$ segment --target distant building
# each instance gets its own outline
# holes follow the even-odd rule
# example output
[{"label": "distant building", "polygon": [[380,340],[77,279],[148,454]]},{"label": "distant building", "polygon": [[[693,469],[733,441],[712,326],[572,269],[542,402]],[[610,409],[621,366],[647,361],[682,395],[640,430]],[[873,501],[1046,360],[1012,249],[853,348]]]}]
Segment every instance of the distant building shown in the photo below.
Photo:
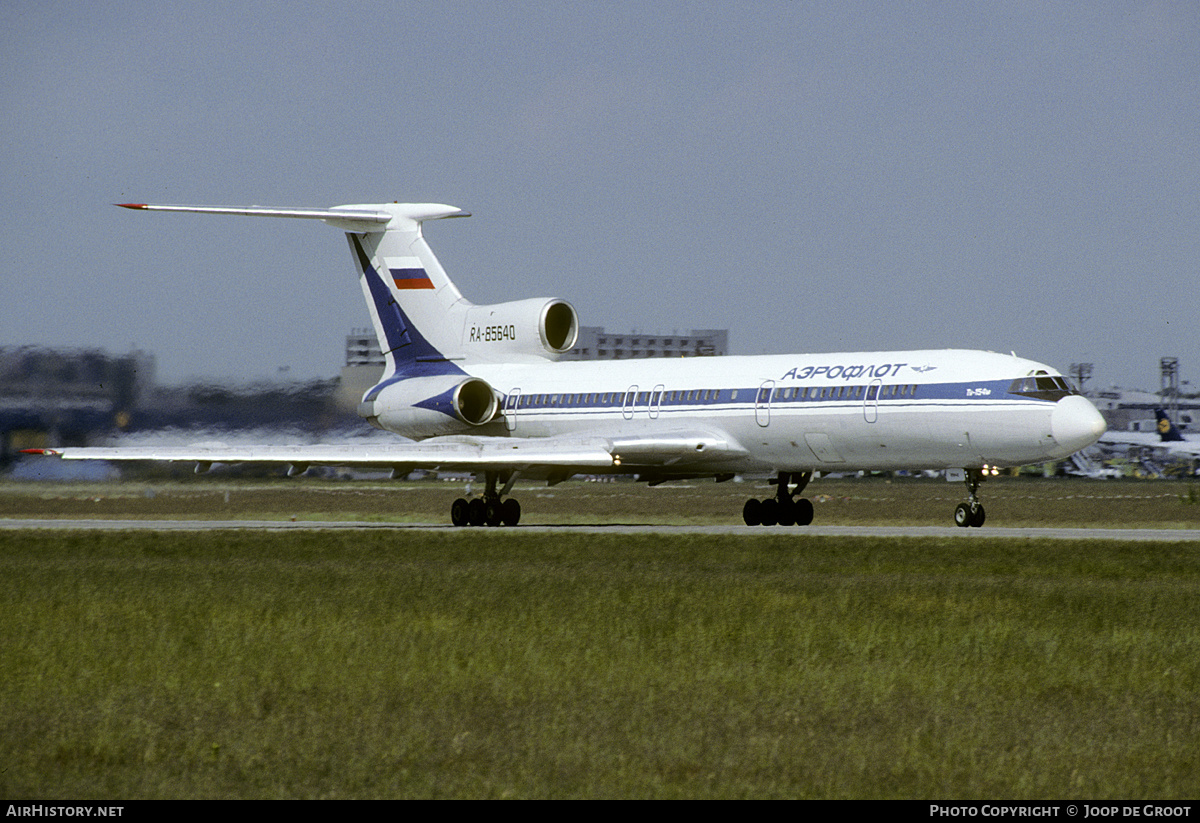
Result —
[{"label": "distant building", "polygon": [[608,332],[602,327],[582,326],[579,331],[575,347],[562,357],[563,360],[613,360],[673,357],[723,356],[728,354],[728,330],[703,329],[691,330],[685,333],[641,332],[616,333]]},{"label": "distant building", "polygon": [[374,330],[367,328],[358,328],[352,330],[350,334],[346,336],[345,351],[345,366],[349,367],[370,366],[377,366],[381,368],[385,365],[385,359],[380,347]]},{"label": "distant building", "polygon": [[[1110,430],[1157,432],[1157,422],[1154,413],[1156,409],[1167,409],[1169,404],[1157,393],[1113,387],[1108,389],[1088,392],[1087,395],[1103,416]],[[1190,434],[1197,431],[1200,418],[1200,399],[1193,397],[1183,397],[1176,401],[1177,412],[1173,422],[1183,431]]]},{"label": "distant building", "polygon": [[380,381],[386,362],[373,329],[365,328],[355,328],[346,336],[345,349],[345,364],[342,368],[337,396],[337,402],[340,409],[349,412],[356,410],[364,393]]},{"label": "distant building", "polygon": [[93,436],[129,425],[131,417],[153,388],[155,381],[155,361],[152,355],[139,351],[124,355],[113,355],[99,349],[70,348],[56,349],[34,346],[0,347],[0,463],[9,458],[18,449],[62,445],[86,445]]}]

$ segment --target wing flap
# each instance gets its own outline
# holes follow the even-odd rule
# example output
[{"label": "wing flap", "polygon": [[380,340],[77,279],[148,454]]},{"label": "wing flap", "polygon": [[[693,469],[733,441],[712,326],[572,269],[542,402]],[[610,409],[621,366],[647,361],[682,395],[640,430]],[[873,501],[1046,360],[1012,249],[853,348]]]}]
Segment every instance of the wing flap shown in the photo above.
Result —
[{"label": "wing flap", "polygon": [[661,467],[683,465],[700,465],[710,463],[721,463],[730,459],[746,455],[746,450],[728,438],[714,433],[695,431],[677,431],[615,438],[608,441],[615,462],[620,465],[649,466]]}]

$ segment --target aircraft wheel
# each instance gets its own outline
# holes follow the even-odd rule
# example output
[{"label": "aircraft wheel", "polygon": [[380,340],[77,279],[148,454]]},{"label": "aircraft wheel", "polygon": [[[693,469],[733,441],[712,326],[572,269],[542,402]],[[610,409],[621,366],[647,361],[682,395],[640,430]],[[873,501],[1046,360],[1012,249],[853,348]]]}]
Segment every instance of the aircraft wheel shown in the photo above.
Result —
[{"label": "aircraft wheel", "polygon": [[760,504],[760,517],[763,526],[775,526],[779,521],[779,506],[778,501],[774,498],[768,498],[762,500]]},{"label": "aircraft wheel", "polygon": [[961,503],[956,506],[954,514],[955,524],[959,527],[968,527],[971,525],[972,515],[970,508],[966,503]]},{"label": "aircraft wheel", "polygon": [[485,502],[480,498],[475,498],[469,501],[468,508],[468,521],[470,526],[482,526],[486,522],[487,514]]},{"label": "aircraft wheel", "polygon": [[490,500],[485,502],[485,518],[486,524],[490,527],[500,526],[502,521],[502,512],[500,500]]},{"label": "aircraft wheel", "polygon": [[761,504],[759,500],[752,498],[747,500],[743,508],[743,519],[747,526],[756,526],[761,525]]},{"label": "aircraft wheel", "polygon": [[777,502],[778,525],[783,526],[791,526],[795,524],[796,520],[796,506],[793,500],[788,499]]},{"label": "aircraft wheel", "polygon": [[451,508],[451,521],[454,526],[460,527],[469,525],[469,505],[467,499],[459,498],[454,501]]},{"label": "aircraft wheel", "polygon": [[984,524],[986,516],[984,508],[982,505],[978,505],[972,514],[970,522],[970,527],[980,527]]},{"label": "aircraft wheel", "polygon": [[508,498],[501,506],[501,517],[502,521],[505,526],[516,526],[519,522],[521,514],[521,508],[519,502],[513,498]]},{"label": "aircraft wheel", "polygon": [[814,508],[812,502],[808,499],[802,498],[795,501],[793,507],[795,520],[795,524],[799,526],[806,526],[812,523],[814,516]]}]

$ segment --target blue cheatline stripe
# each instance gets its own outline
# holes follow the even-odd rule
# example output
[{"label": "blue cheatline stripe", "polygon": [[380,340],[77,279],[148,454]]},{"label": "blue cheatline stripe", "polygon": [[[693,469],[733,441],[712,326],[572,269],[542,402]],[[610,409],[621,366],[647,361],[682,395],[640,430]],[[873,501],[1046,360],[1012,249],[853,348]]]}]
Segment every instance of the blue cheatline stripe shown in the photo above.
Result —
[{"label": "blue cheatline stripe", "polygon": [[[889,383],[874,402],[886,407],[914,406],[953,408],[965,403],[985,405],[1052,405],[1052,401],[1012,394],[1007,391],[1010,380],[941,384],[918,384],[915,392],[891,394]],[[625,391],[597,391],[569,392],[526,389],[520,395],[518,410],[622,409],[625,405]],[[714,392],[710,389],[663,390],[656,406],[664,409],[751,408],[760,402],[758,386],[716,390],[714,396],[670,399],[673,391],[680,394]],[[866,386],[846,386],[846,391],[839,397],[836,391],[840,386],[810,386],[806,397],[798,394],[783,398],[779,387],[770,401],[772,408],[797,408],[836,405],[860,409],[865,401]],[[638,390],[634,406],[640,410],[646,407],[650,392]],[[822,388],[835,390],[822,397],[819,392]],[[852,394],[854,388],[863,389],[856,395]],[[539,397],[544,399],[540,404],[532,402]],[[977,393],[986,388],[988,393]]]},{"label": "blue cheatline stripe", "polygon": [[[877,404],[884,415],[890,410],[957,410],[965,406],[1030,407],[1054,405],[1048,401],[998,391],[989,396],[966,396],[967,389],[978,390],[983,383],[963,383],[959,384],[918,384],[917,394],[880,397]],[[568,415],[597,412],[618,413],[630,408],[640,416],[648,411],[648,392],[638,391],[636,401],[627,405],[624,391],[596,392],[552,392],[522,391],[517,408],[506,408],[507,413]],[[666,391],[655,407],[659,412],[749,412],[756,407],[759,389],[755,387],[716,390],[715,396],[705,399],[669,399],[670,391]],[[839,410],[848,413],[861,413],[865,397],[822,397],[771,399],[772,411]],[[452,416],[451,389],[415,405]],[[377,394],[383,387],[400,381],[415,374],[400,374],[381,382],[371,394]],[[440,364],[459,372],[466,373],[451,364]],[[1008,386],[1011,381],[997,381],[998,385]],[[685,392],[714,391],[710,390],[681,390]]]}]

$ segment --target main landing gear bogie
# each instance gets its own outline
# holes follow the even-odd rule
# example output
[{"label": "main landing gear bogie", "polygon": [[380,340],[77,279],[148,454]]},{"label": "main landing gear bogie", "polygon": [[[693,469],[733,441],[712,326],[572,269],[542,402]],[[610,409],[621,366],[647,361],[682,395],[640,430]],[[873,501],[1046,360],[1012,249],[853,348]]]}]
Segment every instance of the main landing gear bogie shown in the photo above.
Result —
[{"label": "main landing gear bogie", "polygon": [[496,491],[498,475],[494,472],[487,472],[484,496],[469,499],[459,498],[454,501],[451,507],[451,522],[455,527],[470,526],[517,526],[520,520],[521,510],[519,502],[514,498],[502,499],[502,495],[510,490],[515,480],[516,472],[507,477],[503,491]]},{"label": "main landing gear bogie", "polygon": [[787,472],[779,472],[777,478],[770,480],[772,484],[777,486],[777,496],[760,500],[753,498],[747,500],[743,508],[743,520],[749,526],[799,525],[804,526],[811,524],[814,514],[813,503],[805,498],[794,499],[794,496],[802,491],[811,478],[812,472],[791,473]]}]

